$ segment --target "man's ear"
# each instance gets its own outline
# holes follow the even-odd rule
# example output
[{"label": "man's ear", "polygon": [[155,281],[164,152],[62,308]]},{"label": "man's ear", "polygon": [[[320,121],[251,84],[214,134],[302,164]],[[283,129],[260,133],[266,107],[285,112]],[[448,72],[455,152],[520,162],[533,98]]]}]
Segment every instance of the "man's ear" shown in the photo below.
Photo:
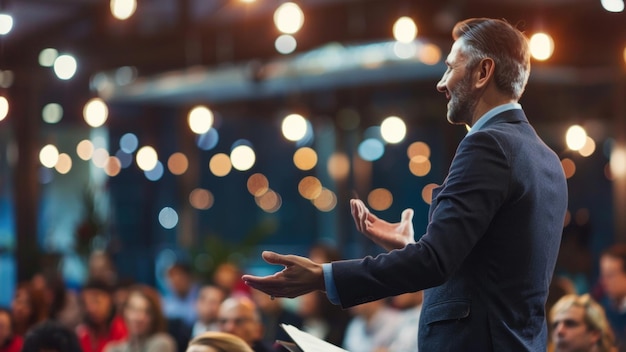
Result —
[{"label": "man's ear", "polygon": [[493,59],[489,58],[483,58],[477,66],[475,74],[476,74],[477,80],[475,84],[476,88],[485,88],[492,79],[494,75],[495,69],[495,63]]}]

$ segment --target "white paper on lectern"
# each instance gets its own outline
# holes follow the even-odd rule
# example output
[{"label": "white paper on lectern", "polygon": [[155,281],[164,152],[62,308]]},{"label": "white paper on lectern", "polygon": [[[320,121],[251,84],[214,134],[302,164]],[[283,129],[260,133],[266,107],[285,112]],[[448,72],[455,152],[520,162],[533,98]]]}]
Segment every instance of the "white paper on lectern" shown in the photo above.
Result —
[{"label": "white paper on lectern", "polygon": [[286,324],[281,324],[282,327],[293,340],[300,348],[304,352],[350,352],[318,338],[312,335],[300,330],[292,325]]}]

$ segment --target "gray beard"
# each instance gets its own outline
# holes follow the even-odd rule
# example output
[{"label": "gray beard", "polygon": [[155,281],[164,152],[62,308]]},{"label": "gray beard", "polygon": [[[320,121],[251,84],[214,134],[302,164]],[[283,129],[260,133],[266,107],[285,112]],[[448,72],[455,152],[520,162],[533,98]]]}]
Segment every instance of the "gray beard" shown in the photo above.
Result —
[{"label": "gray beard", "polygon": [[458,84],[454,92],[451,92],[451,99],[448,105],[447,119],[452,124],[465,124],[471,126],[473,112],[474,112],[478,102],[476,93],[471,91],[470,86],[471,88],[470,76],[465,76]]}]

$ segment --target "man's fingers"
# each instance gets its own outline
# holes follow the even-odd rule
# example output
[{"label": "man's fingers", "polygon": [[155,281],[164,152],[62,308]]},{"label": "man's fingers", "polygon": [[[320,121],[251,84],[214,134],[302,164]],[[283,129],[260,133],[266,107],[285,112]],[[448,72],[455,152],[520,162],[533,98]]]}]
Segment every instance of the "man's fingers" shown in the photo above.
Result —
[{"label": "man's fingers", "polygon": [[263,251],[262,254],[262,258],[267,262],[271,264],[274,264],[287,266],[293,264],[293,262],[289,260],[287,255],[283,255],[270,251]]},{"label": "man's fingers", "polygon": [[414,213],[413,209],[409,208],[406,208],[402,213],[401,218],[403,222],[412,222],[413,217]]}]

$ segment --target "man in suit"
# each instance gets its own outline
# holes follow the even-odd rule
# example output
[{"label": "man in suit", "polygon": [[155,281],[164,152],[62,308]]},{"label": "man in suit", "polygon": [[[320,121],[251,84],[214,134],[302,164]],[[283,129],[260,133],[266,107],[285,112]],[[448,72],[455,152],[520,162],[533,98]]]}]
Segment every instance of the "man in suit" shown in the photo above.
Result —
[{"label": "man in suit", "polygon": [[374,216],[360,200],[351,200],[351,210],[358,230],[389,251],[376,257],[334,262],[320,265],[302,257],[265,252],[262,257],[270,263],[284,265],[284,270],[267,277],[244,275],[243,279],[249,285],[276,297],[294,297],[313,290],[324,290],[331,301],[348,307],[385,297],[424,289],[424,300],[420,320],[418,342],[420,351],[545,351],[548,337],[544,307],[558,252],[567,201],[567,185],[558,156],[543,143],[529,123],[518,102],[528,80],[530,65],[528,42],[521,32],[504,21],[491,19],[470,19],[457,23],[453,30],[454,43],[446,61],[447,69],[436,88],[449,98],[447,120],[454,124],[465,124],[472,127],[459,145],[447,176],[442,185],[434,190],[426,233],[416,242],[413,235],[412,209],[404,210],[400,223],[390,223]]}]

